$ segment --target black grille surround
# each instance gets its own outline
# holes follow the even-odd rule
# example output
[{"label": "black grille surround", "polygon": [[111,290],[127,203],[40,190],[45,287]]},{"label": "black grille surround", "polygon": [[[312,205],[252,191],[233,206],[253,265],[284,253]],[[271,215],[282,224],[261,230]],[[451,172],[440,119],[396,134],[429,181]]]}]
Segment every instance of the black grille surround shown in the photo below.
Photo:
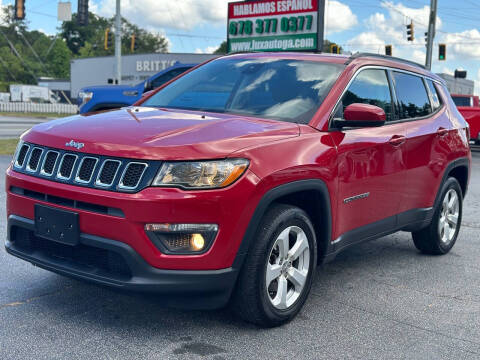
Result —
[{"label": "black grille surround", "polygon": [[57,182],[109,191],[135,193],[149,186],[162,165],[162,161],[128,159],[124,158],[102,156],[74,151],[67,151],[28,143],[24,143],[16,156],[13,167],[14,171],[32,176]]}]

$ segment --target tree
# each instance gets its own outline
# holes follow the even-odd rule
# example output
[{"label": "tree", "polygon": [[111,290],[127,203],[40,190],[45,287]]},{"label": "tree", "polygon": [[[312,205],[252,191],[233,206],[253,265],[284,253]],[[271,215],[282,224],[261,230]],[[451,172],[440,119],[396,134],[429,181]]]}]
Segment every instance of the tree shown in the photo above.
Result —
[{"label": "tree", "polygon": [[[115,18],[108,19],[89,12],[89,24],[86,26],[79,26],[76,21],[76,14],[74,14],[71,21],[64,22],[62,23],[60,36],[66,40],[66,44],[75,57],[86,57],[114,55],[114,46],[106,50],[104,46],[106,29],[110,28],[113,33],[114,30]],[[135,35],[139,53],[168,52],[168,45],[167,40],[163,36],[146,31],[131,23],[122,17],[122,53],[126,54],[131,52],[131,38],[134,33]]]},{"label": "tree", "polygon": [[226,54],[228,51],[227,46],[227,42],[225,39],[214,52],[214,54]]},{"label": "tree", "polygon": [[13,82],[29,84],[36,84],[39,77],[55,77],[59,76],[63,77],[68,76],[71,54],[67,46],[61,44],[61,40],[56,43],[51,43],[55,38],[38,31],[28,31],[27,26],[28,22],[15,20],[13,16],[13,6],[7,6],[3,8],[2,18],[3,22],[0,28],[0,82]]}]

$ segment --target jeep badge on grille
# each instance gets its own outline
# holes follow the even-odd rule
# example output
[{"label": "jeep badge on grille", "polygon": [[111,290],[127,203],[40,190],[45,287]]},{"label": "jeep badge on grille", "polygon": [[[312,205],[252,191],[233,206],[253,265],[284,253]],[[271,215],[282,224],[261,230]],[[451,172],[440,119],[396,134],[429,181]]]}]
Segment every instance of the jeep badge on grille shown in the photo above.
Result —
[{"label": "jeep badge on grille", "polygon": [[65,146],[70,147],[76,148],[78,150],[82,149],[85,145],[84,143],[77,142],[72,139],[73,140],[71,140],[65,144]]}]

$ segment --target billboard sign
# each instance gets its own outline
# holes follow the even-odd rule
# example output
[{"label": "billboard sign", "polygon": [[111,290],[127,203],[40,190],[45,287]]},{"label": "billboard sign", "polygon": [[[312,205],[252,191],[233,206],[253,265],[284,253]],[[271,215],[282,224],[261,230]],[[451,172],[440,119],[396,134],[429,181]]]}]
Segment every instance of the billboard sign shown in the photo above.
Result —
[{"label": "billboard sign", "polygon": [[267,51],[310,51],[317,50],[319,2],[324,0],[260,0],[256,1],[245,1],[228,3],[228,52]]}]

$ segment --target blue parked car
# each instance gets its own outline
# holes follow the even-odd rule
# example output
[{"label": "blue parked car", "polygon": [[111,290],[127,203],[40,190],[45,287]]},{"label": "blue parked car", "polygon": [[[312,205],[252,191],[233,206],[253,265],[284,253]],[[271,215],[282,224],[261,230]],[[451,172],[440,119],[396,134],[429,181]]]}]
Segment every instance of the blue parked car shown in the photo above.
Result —
[{"label": "blue parked car", "polygon": [[80,90],[78,97],[79,110],[80,114],[97,111],[113,109],[131,105],[141,98],[144,93],[155,89],[198,64],[182,64],[178,63],[160,72],[143,82],[135,86],[119,85],[112,85],[85,87]]}]

